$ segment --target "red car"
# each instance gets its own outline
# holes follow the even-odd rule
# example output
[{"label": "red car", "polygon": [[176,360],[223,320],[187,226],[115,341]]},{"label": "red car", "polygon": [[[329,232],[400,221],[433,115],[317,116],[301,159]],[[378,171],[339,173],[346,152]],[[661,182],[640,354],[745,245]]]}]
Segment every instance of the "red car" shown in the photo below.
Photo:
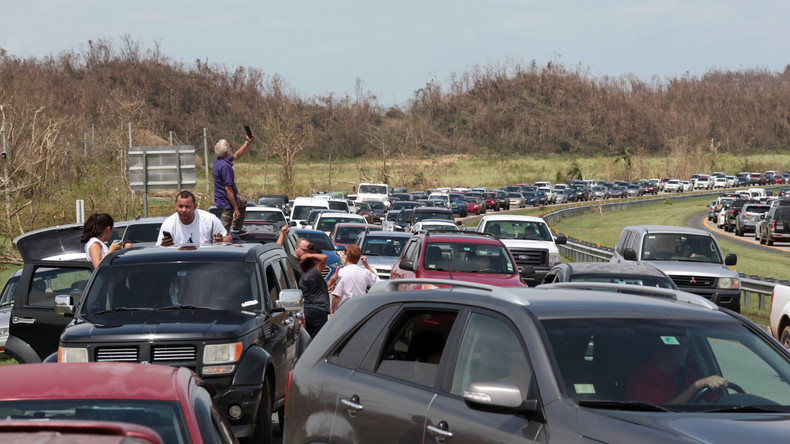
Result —
[{"label": "red car", "polygon": [[89,363],[57,363],[10,365],[0,367],[0,379],[6,381],[0,394],[0,411],[6,419],[117,421],[147,426],[157,432],[165,443],[171,444],[215,442],[237,443],[228,423],[213,405],[208,386],[192,371],[184,367],[111,362]]},{"label": "red car", "polygon": [[481,213],[481,205],[477,198],[473,197],[464,197],[467,204],[467,214],[471,214],[478,215]]},{"label": "red car", "polygon": [[496,237],[487,233],[467,232],[432,232],[428,231],[413,236],[405,246],[398,261],[393,266],[390,275],[390,279],[410,278],[451,279],[505,287],[526,287],[514,259],[503,243]]}]

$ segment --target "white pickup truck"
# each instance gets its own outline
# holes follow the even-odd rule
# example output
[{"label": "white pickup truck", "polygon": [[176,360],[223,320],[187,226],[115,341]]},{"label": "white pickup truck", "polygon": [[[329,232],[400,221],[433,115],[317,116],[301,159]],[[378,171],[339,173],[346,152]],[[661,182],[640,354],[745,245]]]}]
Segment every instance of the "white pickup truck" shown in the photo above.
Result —
[{"label": "white pickup truck", "polygon": [[770,312],[770,333],[781,342],[786,348],[790,348],[790,286],[777,284],[772,292]]}]

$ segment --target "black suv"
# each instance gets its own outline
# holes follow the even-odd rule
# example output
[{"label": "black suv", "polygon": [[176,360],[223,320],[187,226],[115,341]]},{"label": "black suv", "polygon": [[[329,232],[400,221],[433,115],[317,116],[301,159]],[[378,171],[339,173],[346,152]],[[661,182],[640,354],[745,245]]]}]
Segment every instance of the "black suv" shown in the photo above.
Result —
[{"label": "black suv", "polygon": [[[455,219],[452,210],[448,208],[434,207],[417,207],[412,209],[410,217],[407,221],[407,225],[404,231],[410,232],[413,225],[421,221],[428,219],[441,219],[455,222]],[[460,221],[455,223],[458,223],[456,224],[460,225]]]},{"label": "black suv", "polygon": [[95,271],[76,310],[73,295],[55,296],[55,314],[74,317],[61,335],[57,358],[59,362],[125,361],[188,367],[214,388],[214,402],[230,422],[237,437],[253,437],[256,442],[270,442],[272,411],[277,410],[282,422],[286,383],[289,373],[311,338],[301,327],[297,311],[301,309],[301,297],[284,250],[277,244],[237,244],[208,247],[187,251],[170,248],[135,248],[118,251],[107,256]]},{"label": "black suv", "polygon": [[744,205],[750,203],[750,200],[744,199],[736,199],[730,203],[729,208],[724,215],[724,219],[723,227],[725,231],[731,232],[735,230],[736,224],[736,220],[742,209]]}]

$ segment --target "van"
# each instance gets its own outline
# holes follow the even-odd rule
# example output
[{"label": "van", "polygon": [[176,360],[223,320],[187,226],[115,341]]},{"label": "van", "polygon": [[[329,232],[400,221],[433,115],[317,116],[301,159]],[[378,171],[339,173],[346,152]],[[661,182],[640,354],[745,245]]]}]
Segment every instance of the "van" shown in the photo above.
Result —
[{"label": "van", "polygon": [[291,226],[296,226],[301,227],[304,223],[311,210],[316,209],[327,209],[331,208],[327,199],[304,197],[297,197],[294,201],[291,210],[289,224]]}]

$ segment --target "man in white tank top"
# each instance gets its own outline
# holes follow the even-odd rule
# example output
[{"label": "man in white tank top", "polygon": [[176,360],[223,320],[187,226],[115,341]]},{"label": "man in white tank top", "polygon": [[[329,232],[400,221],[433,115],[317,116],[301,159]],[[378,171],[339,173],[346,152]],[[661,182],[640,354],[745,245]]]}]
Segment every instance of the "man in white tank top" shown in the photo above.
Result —
[{"label": "man in white tank top", "polygon": [[[183,191],[176,197],[176,213],[170,216],[162,223],[156,245],[161,246],[194,247],[207,246],[217,242],[232,242],[232,237],[226,230],[219,219],[211,213],[197,208],[195,195],[188,191]],[[164,235],[168,232],[170,236]]]}]

